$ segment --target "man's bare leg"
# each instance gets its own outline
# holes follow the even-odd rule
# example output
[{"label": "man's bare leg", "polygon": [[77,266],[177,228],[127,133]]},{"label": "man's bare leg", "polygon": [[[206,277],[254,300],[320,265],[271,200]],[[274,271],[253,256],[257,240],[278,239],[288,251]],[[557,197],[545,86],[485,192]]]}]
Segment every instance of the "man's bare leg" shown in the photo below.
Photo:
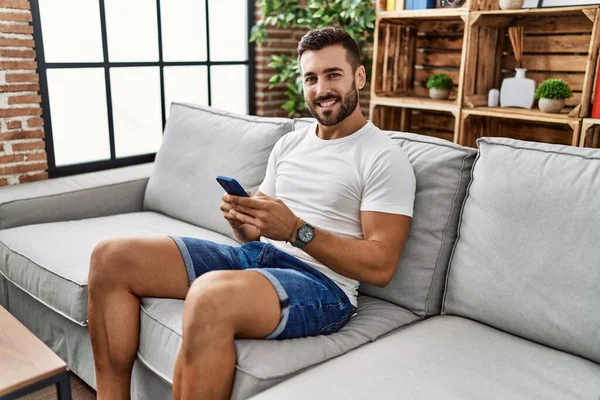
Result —
[{"label": "man's bare leg", "polygon": [[92,252],[88,289],[88,318],[95,365],[98,400],[109,399],[128,399],[130,395],[131,372],[138,348],[139,332],[139,296],[175,298],[184,299],[189,288],[187,272],[180,252],[174,241],[166,236],[161,238],[117,239],[101,242]]},{"label": "man's bare leg", "polygon": [[279,323],[281,315],[278,295],[271,283],[259,272],[247,271],[215,271],[204,274],[193,283],[184,304],[183,325],[183,343],[179,352],[175,369],[175,381],[173,387],[173,396],[174,400],[185,399],[230,399],[235,369],[236,356],[234,338],[263,338],[272,332]]}]

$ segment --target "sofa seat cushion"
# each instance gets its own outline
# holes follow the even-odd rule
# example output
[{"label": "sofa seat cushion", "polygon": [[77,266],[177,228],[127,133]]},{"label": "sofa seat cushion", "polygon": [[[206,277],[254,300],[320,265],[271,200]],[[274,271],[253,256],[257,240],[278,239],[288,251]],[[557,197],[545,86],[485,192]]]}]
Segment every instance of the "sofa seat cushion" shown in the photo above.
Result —
[{"label": "sofa seat cushion", "polygon": [[[260,392],[296,374],[304,369],[341,355],[352,349],[374,340],[387,333],[418,320],[417,316],[409,311],[386,301],[363,295],[359,296],[357,314],[338,332],[330,335],[284,340],[236,340],[237,357],[236,372],[232,399],[243,399]],[[183,301],[171,299],[143,298],[142,302],[140,322],[140,338],[138,359],[167,382],[171,383],[176,359],[181,342]]]},{"label": "sofa seat cushion", "polygon": [[294,399],[443,399],[584,399],[597,400],[600,396],[600,366],[590,361],[519,338],[471,320],[450,316],[437,316],[416,324],[338,358],[316,367],[254,397],[253,400]]},{"label": "sofa seat cushion", "polygon": [[0,231],[0,273],[15,285],[58,313],[81,325],[87,325],[87,287],[90,257],[93,249],[102,240],[117,237],[138,236],[147,237],[151,236],[180,235],[199,237],[225,244],[238,245],[236,242],[224,236],[154,212],[139,212],[98,218],[24,226]]}]

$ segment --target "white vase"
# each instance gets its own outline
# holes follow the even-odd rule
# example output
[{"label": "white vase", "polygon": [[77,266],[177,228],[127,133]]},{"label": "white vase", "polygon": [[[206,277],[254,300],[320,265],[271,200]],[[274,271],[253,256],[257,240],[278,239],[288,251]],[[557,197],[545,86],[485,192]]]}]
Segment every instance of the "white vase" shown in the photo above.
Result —
[{"label": "white vase", "polygon": [[565,103],[565,99],[556,99],[540,98],[538,105],[539,105],[539,109],[543,112],[548,113],[559,113],[563,108]]},{"label": "white vase", "polygon": [[523,5],[525,0],[499,0],[499,8],[502,10],[520,9]]},{"label": "white vase", "polygon": [[530,109],[533,107],[535,90],[535,81],[527,78],[525,76],[526,69],[520,68],[516,68],[516,74],[514,78],[507,78],[503,80],[500,92],[500,103],[501,107],[514,107]]},{"label": "white vase", "polygon": [[429,94],[432,99],[437,100],[443,100],[448,98],[450,93],[449,90],[434,88],[430,88],[429,90]]}]

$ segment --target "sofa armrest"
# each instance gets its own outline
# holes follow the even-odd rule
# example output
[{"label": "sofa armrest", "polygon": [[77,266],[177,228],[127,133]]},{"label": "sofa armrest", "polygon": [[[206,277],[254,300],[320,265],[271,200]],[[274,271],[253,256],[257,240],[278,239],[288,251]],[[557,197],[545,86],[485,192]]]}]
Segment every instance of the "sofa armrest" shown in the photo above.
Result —
[{"label": "sofa armrest", "polygon": [[0,229],[6,229],[26,225],[90,218],[125,213],[142,211],[146,186],[155,163],[148,163],[139,165],[108,170],[6,187],[0,189]]}]

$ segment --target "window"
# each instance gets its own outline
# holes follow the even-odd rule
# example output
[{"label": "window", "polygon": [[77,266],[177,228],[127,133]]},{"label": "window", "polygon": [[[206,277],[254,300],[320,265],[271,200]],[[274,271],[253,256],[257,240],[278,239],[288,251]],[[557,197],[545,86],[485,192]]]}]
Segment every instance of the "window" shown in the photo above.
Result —
[{"label": "window", "polygon": [[254,22],[254,0],[31,0],[32,9],[50,176],[56,177],[153,161],[160,144],[171,101],[188,102],[212,106],[241,114],[254,114],[253,76],[254,72],[253,47],[248,43],[249,31]]}]

